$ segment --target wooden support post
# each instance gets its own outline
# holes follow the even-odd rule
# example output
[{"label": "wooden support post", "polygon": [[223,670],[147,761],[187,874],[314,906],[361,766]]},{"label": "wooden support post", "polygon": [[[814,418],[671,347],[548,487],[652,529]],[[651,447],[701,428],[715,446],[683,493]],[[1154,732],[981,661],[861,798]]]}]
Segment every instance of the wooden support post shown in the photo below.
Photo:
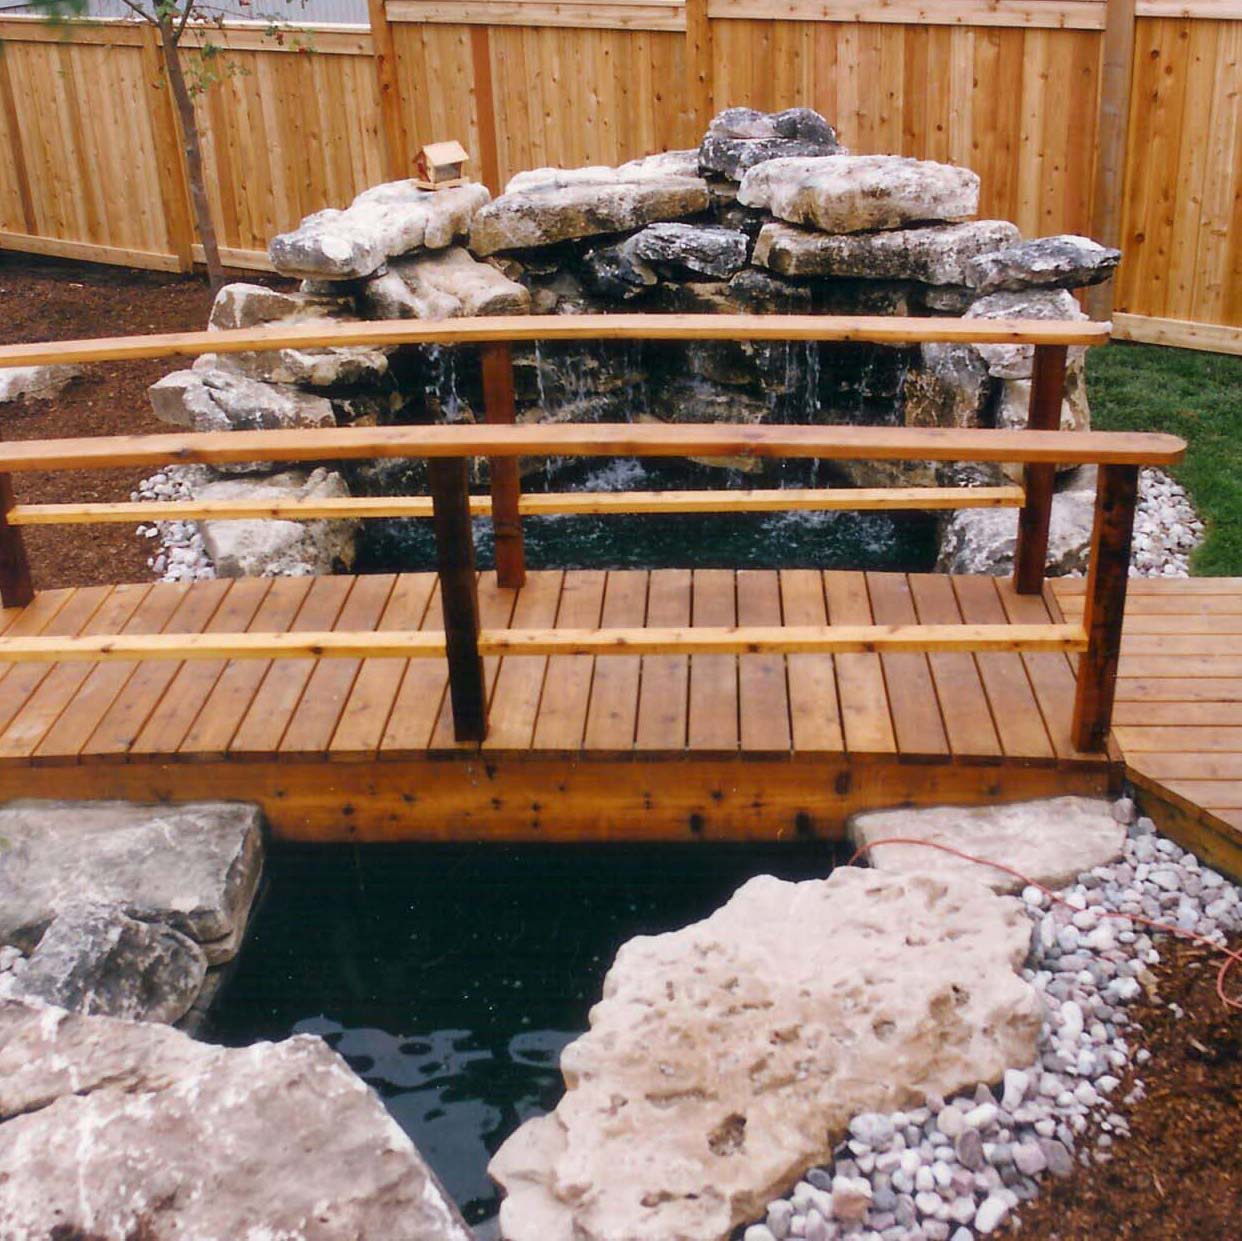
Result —
[{"label": "wooden support post", "polygon": [[7,514],[16,505],[10,475],[0,472],[0,605],[7,607],[24,607],[33,600],[34,592],[29,562],[20,527],[9,524]]},{"label": "wooden support post", "polygon": [[[524,541],[519,509],[520,493],[519,463],[516,458],[489,458],[497,579],[501,587],[520,588],[525,582]],[[513,425],[516,420],[513,368],[510,346],[504,342],[491,342],[482,346],[482,372],[486,422],[492,424]]]},{"label": "wooden support post", "polygon": [[1132,535],[1138,488],[1138,466],[1100,466],[1084,619],[1088,647],[1080,657],[1072,732],[1073,743],[1081,751],[1102,750],[1111,722],[1129,572]]},{"label": "wooden support post", "polygon": [[467,458],[429,458],[428,469],[434,508],[434,523],[455,738],[459,741],[483,741],[487,726],[483,665],[477,645],[480,625],[474,550],[469,503]]},{"label": "wooden support post", "polygon": [[[1054,464],[1028,464],[1024,470],[1025,502],[1019,513],[1014,569],[1014,585],[1018,594],[1039,594],[1042,589],[1046,565],[1052,497],[1056,468]],[[1032,383],[1027,426],[1029,430],[1059,430],[1067,350],[1066,345],[1035,346]]]}]

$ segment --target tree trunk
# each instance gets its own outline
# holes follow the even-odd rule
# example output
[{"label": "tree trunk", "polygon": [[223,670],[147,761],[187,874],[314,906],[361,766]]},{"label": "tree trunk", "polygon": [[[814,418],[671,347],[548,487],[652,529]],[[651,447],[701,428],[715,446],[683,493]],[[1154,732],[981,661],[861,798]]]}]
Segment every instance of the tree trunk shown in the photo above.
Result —
[{"label": "tree trunk", "polygon": [[198,233],[203,247],[208,279],[213,292],[218,290],[225,282],[204,174],[200,139],[192,100],[185,79],[179,54],[178,33],[170,16],[163,16],[158,21],[167,76],[176,106],[184,142],[191,199]]}]

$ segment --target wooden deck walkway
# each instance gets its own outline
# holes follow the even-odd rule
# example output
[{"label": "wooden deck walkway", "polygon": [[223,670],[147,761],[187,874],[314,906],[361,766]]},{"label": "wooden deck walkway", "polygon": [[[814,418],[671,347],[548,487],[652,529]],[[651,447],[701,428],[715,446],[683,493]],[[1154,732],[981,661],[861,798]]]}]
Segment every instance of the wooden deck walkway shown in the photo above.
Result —
[{"label": "wooden deck walkway", "polygon": [[[847,814],[868,806],[1017,798],[1116,788],[1123,770],[1236,874],[1242,838],[1242,579],[1133,581],[1126,612],[1113,745],[1108,754],[1078,753],[1068,739],[1075,681],[1073,657],[1058,653],[520,656],[487,659],[490,732],[482,746],[454,742],[445,663],[439,659],[219,660],[0,664],[0,797],[248,798],[262,802],[278,835],[304,839],[544,838],[744,838],[839,833]],[[1008,579],[802,570],[535,571],[521,590],[500,589],[491,573],[480,576],[481,623],[496,628],[946,623],[1037,624],[1080,618],[1084,582],[1052,582],[1044,597],[1016,595]],[[436,629],[442,624],[434,573],[119,586],[42,592],[28,608],[0,611],[0,630],[9,636]]]}]

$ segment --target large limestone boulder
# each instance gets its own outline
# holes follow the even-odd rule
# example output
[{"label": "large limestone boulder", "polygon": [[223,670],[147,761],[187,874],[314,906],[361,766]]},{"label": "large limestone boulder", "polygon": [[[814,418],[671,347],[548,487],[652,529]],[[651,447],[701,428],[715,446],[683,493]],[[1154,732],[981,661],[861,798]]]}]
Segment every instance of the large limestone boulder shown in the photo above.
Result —
[{"label": "large limestone boulder", "polygon": [[[1076,359],[1067,364],[1061,411],[1060,430],[1085,431],[1090,429],[1090,412],[1086,389],[1085,365],[1081,359]],[[1001,382],[1001,395],[996,414],[996,426],[1002,429],[1023,429],[1027,426],[1032,383],[1031,379],[1008,379]]]},{"label": "large limestone boulder", "polygon": [[237,282],[222,287],[215,297],[209,319],[208,330],[246,329],[276,322],[299,323],[349,315],[352,310],[352,299],[336,296],[282,291],[251,283]]},{"label": "large limestone boulder", "polygon": [[477,261],[462,247],[454,246],[442,251],[397,261],[389,265],[387,272],[368,281],[362,293],[365,306],[372,317],[379,319],[443,319],[484,315],[526,314],[530,308],[530,293],[524,286],[509,278],[491,264]]},{"label": "large limestone boulder", "polygon": [[828,233],[846,233],[899,228],[908,224],[933,221],[956,222],[972,218],[978,211],[979,177],[968,169],[905,157],[876,155],[860,156],[834,155],[817,158],[781,158],[758,164],[743,176],[737,199],[744,206],[764,208],[788,223],[807,225]]},{"label": "large limestone boulder", "polygon": [[330,208],[308,216],[294,231],[277,236],[269,245],[269,255],[276,270],[283,275],[337,281],[371,276],[389,259],[420,248],[441,249],[468,233],[474,213],[491,199],[485,186],[473,183],[438,191],[422,191],[411,180],[382,184],[364,191],[344,210]]},{"label": "large limestone boulder", "polygon": [[59,912],[17,974],[0,977],[0,993],[85,1014],[155,1022],[176,1022],[191,1009],[203,986],[207,972],[207,957],[197,942],[161,923],[135,920],[116,905],[76,905]]},{"label": "large limestone boulder", "polygon": [[989,374],[986,365],[976,350],[967,344],[931,343],[920,346],[920,365],[909,370],[904,383],[904,411],[906,426],[918,427],[976,428],[985,425],[997,383]]},{"label": "large limestone boulder", "polygon": [[82,368],[74,365],[35,366],[0,368],[0,404],[21,400],[50,400],[59,395],[65,387],[83,374]]},{"label": "large limestone boulder", "polygon": [[261,814],[257,807],[231,803],[191,803],[175,806],[142,806],[120,802],[21,801],[0,805],[0,942],[31,952],[57,918],[85,904],[118,906],[128,917],[172,928],[201,946],[210,964],[232,958],[240,942],[262,871]]},{"label": "large limestone boulder", "polygon": [[554,1113],[523,1125],[497,1153],[489,1170],[506,1190],[500,1224],[507,1241],[715,1241],[763,1212],[769,1199],[789,1189],[808,1166],[827,1160],[852,1115],[919,1105],[929,1091],[946,1095],[1033,1059],[1043,1011],[1038,995],[1019,975],[1030,943],[1030,924],[1018,900],[996,897],[977,882],[840,868],[827,880],[792,884],[766,875],[749,881],[712,917],[673,933],[631,940],[621,948],[590,1017],[591,1029],[562,1053],[567,1092]]},{"label": "large limestone boulder", "polygon": [[471,227],[470,249],[481,257],[508,250],[544,246],[560,241],[633,230],[658,221],[676,220],[706,211],[711,199],[707,185],[701,178],[657,171],[641,160],[620,168],[542,169],[520,174],[511,180],[504,194],[479,211]]},{"label": "large limestone boulder", "polygon": [[[1036,289],[1018,292],[998,292],[985,295],[974,301],[962,317],[969,319],[1084,320],[1088,318],[1070,292],[1063,289]],[[1028,379],[1032,376],[1034,345],[975,345],[993,376],[1005,379]],[[1085,350],[1073,347],[1068,354],[1071,360],[1080,362],[1085,355]]]},{"label": "large limestone boulder", "polygon": [[235,1050],[199,1043],[169,1028],[9,1003],[0,1006],[0,1217],[0,1236],[215,1241],[303,1238],[307,1241],[470,1241],[471,1234],[428,1166],[377,1098],[319,1038],[307,1036]]},{"label": "large limestone boulder", "polygon": [[[1018,513],[1016,509],[966,509],[957,511],[945,525],[936,570],[945,573],[1003,575],[1011,573],[1016,545]],[[1054,495],[1051,506],[1047,571],[1052,576],[1084,573],[1088,565],[1094,517],[1094,495],[1086,491],[1062,491]]]},{"label": "large limestone boulder", "polygon": [[235,369],[218,364],[217,355],[203,355],[191,369],[169,373],[149,388],[148,393],[155,416],[165,422],[199,432],[266,430],[336,426],[333,410],[329,400],[288,385],[274,385],[249,378]]},{"label": "large limestone boulder", "polygon": [[[206,551],[220,577],[323,575],[351,570],[354,562],[359,522],[348,520],[291,521],[278,519],[205,521],[201,526]],[[344,478],[337,471],[319,467],[310,472],[289,470],[259,478],[221,479],[199,488],[194,498],[199,501],[242,500],[249,502],[284,502],[347,497],[350,493]]]},{"label": "large limestone boulder", "polygon": [[698,162],[702,170],[739,182],[748,170],[761,162],[782,157],[810,157],[837,154],[843,150],[837,139],[836,131],[821,115],[808,108],[794,108],[774,113],[765,113],[746,107],[733,107],[718,113],[711,121],[698,153]]},{"label": "large limestone boulder", "polygon": [[1103,246],[1088,238],[1075,235],[1059,235],[1029,240],[1003,246],[990,253],[981,253],[970,261],[964,282],[983,293],[1006,290],[1015,291],[1041,286],[1071,289],[1100,283],[1110,278],[1121,258],[1120,250]]},{"label": "large limestone boulder", "polygon": [[867,859],[873,868],[889,875],[954,877],[979,882],[999,893],[1019,892],[1025,885],[1024,879],[997,868],[982,866],[936,848],[903,844],[871,846],[887,838],[913,839],[948,846],[976,857],[1002,862],[1031,880],[1057,890],[1075,882],[1080,873],[1114,862],[1123,851],[1126,828],[1113,817],[1111,802],[1099,799],[1070,796],[1028,802],[970,807],[945,806],[920,809],[901,808],[853,815],[846,826],[853,845],[868,848]]},{"label": "large limestone boulder", "polygon": [[[230,371],[260,383],[321,388],[377,384],[389,372],[388,348],[369,348],[364,346],[283,348],[278,349],[202,355],[191,368],[213,371]],[[321,325],[330,326],[331,320],[320,320]]]},{"label": "large limestone boulder", "polygon": [[840,276],[919,281],[934,285],[962,286],[965,282],[967,265],[973,258],[1018,240],[1018,228],[1008,221],[984,220],[959,224],[839,235],[830,235],[775,222],[764,225],[756,242],[753,263],[788,276]]}]

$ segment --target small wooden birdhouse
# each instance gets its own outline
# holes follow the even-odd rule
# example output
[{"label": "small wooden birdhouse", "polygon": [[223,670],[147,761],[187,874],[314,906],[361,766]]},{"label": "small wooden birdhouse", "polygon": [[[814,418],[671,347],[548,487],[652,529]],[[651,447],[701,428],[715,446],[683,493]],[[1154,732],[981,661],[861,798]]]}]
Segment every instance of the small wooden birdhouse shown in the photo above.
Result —
[{"label": "small wooden birdhouse", "polygon": [[427,144],[420,148],[415,161],[415,182],[421,189],[436,190],[464,184],[464,166],[469,158],[467,151],[455,140]]}]

